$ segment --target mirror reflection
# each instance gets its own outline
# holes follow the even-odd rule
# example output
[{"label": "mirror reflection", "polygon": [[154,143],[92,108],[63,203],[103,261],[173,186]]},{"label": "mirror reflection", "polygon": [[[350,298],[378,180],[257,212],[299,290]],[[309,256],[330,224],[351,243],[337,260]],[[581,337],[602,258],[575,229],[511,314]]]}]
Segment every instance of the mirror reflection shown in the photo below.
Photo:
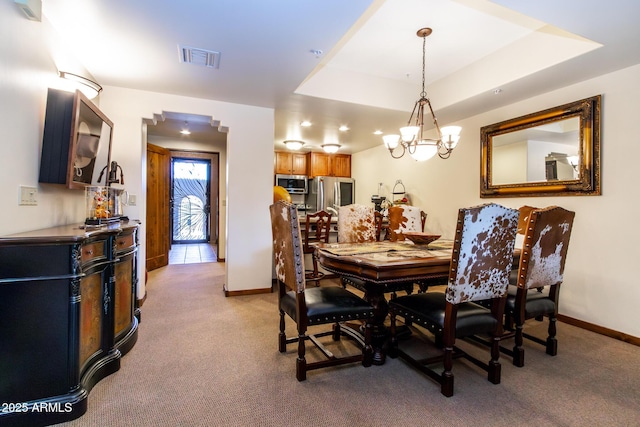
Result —
[{"label": "mirror reflection", "polygon": [[491,140],[492,148],[492,181],[494,185],[561,180],[571,180],[578,179],[577,161],[579,157],[580,139],[580,117],[574,117],[543,125],[494,136]]},{"label": "mirror reflection", "polygon": [[110,121],[101,115],[91,104],[86,102],[80,96],[77,131],[75,137],[74,162],[70,171],[71,177],[72,187],[91,185],[99,185],[101,181],[106,184],[106,171],[102,171],[109,163],[112,127]]}]

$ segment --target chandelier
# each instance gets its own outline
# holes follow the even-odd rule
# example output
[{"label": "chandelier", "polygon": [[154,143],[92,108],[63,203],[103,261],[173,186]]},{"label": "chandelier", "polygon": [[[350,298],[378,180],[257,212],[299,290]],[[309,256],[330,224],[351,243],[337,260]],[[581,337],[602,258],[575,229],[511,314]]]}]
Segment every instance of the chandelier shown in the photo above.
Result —
[{"label": "chandelier", "polygon": [[[400,135],[395,134],[383,136],[384,145],[388,148],[392,158],[400,158],[407,152],[416,160],[421,161],[428,160],[436,154],[441,158],[447,159],[457,144],[460,137],[461,126],[449,126],[440,128],[425,89],[425,73],[426,37],[432,33],[432,28],[423,28],[417,31],[417,36],[423,37],[422,78],[422,90],[408,121],[407,126],[400,128]],[[425,106],[431,115],[438,139],[426,138],[424,127],[424,116]],[[400,146],[401,150],[396,151]]]}]

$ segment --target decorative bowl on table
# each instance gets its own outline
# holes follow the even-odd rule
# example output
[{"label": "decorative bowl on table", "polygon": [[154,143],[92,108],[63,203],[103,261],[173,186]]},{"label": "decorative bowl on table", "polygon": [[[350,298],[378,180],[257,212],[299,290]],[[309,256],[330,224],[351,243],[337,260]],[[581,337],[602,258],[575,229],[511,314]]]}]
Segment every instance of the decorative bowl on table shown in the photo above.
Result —
[{"label": "decorative bowl on table", "polygon": [[422,232],[404,232],[403,234],[407,239],[411,240],[414,244],[421,245],[426,245],[431,243],[439,239],[442,235],[435,235]]}]

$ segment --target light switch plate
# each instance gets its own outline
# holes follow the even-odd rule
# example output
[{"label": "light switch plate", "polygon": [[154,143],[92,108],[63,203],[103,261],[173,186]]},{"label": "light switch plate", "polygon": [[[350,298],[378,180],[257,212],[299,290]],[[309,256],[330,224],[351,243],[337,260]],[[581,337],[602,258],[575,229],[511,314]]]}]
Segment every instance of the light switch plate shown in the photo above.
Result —
[{"label": "light switch plate", "polygon": [[33,206],[37,205],[37,195],[38,191],[36,187],[20,186],[19,189],[19,205],[24,205]]},{"label": "light switch plate", "polygon": [[127,204],[130,206],[136,206],[137,204],[137,196],[133,194],[129,194],[128,197]]}]

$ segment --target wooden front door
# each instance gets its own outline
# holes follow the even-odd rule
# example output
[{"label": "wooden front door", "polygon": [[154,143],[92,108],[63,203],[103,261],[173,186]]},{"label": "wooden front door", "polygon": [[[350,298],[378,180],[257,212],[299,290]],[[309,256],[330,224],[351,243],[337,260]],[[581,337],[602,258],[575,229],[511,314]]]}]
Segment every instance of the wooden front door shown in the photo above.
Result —
[{"label": "wooden front door", "polygon": [[146,204],[147,208],[146,223],[146,269],[150,271],[168,264],[170,244],[169,215],[170,166],[171,155],[169,150],[152,144],[147,144],[147,196]]}]

